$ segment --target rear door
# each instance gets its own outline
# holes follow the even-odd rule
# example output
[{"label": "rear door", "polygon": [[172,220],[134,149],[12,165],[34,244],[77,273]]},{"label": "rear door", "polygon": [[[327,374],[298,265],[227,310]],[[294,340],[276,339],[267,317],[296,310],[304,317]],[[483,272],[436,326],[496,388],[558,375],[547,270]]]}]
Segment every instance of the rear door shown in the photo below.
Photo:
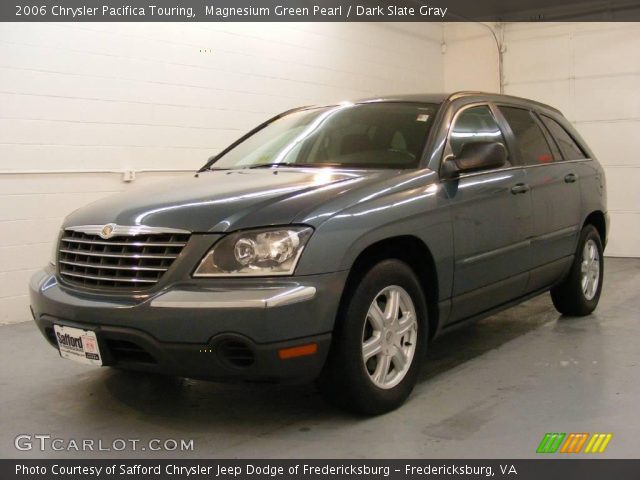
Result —
[{"label": "rear door", "polygon": [[501,168],[462,174],[457,178],[443,181],[452,215],[455,264],[450,323],[463,319],[509,301],[523,294],[528,279],[529,259],[529,238],[531,234],[531,199],[527,184],[527,172],[519,166],[490,104],[475,104],[461,108],[455,115],[449,133],[445,155],[458,155],[466,142],[502,142],[509,152],[509,163]]},{"label": "rear door", "polygon": [[567,258],[573,254],[580,221],[580,190],[577,171],[574,163],[565,161],[558,145],[541,119],[533,111],[520,107],[502,105],[498,107],[512,131],[521,160],[526,169],[528,182],[531,188],[531,198],[533,209],[533,228],[531,240],[531,262],[532,274],[527,290],[533,291],[550,285],[557,277],[559,272],[565,265]]}]

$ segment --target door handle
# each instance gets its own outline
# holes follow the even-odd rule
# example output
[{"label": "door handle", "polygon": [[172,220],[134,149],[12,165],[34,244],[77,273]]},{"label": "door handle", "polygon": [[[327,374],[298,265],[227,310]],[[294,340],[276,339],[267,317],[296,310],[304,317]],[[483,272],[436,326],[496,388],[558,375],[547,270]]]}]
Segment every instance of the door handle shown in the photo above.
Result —
[{"label": "door handle", "polygon": [[564,178],[565,183],[572,183],[576,182],[577,178],[577,176],[573,173],[568,173]]},{"label": "door handle", "polygon": [[529,185],[524,183],[518,183],[511,188],[511,193],[515,195],[516,194],[518,194],[527,193],[530,189]]}]

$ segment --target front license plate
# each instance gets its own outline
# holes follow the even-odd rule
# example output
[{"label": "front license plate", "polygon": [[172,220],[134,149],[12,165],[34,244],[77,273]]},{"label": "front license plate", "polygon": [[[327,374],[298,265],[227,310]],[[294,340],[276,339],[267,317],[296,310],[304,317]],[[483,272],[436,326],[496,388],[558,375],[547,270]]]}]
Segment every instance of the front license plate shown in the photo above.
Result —
[{"label": "front license plate", "polygon": [[96,335],[93,331],[69,327],[58,325],[54,325],[54,330],[58,345],[61,357],[79,362],[80,363],[92,365],[102,365],[102,358],[100,353]]}]

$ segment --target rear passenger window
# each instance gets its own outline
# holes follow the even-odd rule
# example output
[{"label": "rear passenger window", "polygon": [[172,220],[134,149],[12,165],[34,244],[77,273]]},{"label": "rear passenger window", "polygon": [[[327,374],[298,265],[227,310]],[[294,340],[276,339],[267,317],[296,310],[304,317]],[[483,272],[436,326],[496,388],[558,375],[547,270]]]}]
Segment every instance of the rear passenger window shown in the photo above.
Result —
[{"label": "rear passenger window", "polygon": [[525,165],[535,165],[549,163],[554,159],[549,145],[541,128],[536,122],[529,111],[524,109],[512,107],[499,107],[512,130],[515,136],[516,142],[520,150],[522,160]]},{"label": "rear passenger window", "polygon": [[458,156],[466,143],[473,142],[499,142],[506,146],[502,132],[488,106],[479,106],[466,109],[458,116],[452,129],[449,140],[453,155]]},{"label": "rear passenger window", "polygon": [[582,150],[564,128],[559,123],[547,116],[541,115],[542,121],[549,130],[556,141],[561,151],[564,160],[574,160],[587,158]]}]

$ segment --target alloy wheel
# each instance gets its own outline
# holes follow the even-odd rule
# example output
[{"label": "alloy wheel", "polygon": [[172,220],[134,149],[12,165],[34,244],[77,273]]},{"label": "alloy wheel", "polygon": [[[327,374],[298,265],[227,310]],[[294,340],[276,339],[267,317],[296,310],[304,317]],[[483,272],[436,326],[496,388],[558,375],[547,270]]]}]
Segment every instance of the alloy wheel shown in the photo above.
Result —
[{"label": "alloy wheel", "polygon": [[410,368],[416,351],[417,333],[418,325],[415,306],[409,294],[401,286],[387,286],[377,294],[369,308],[363,330],[362,343],[362,357],[365,368],[373,384],[382,389],[390,389],[399,384],[406,375]]},{"label": "alloy wheel", "polygon": [[600,255],[596,244],[593,239],[589,239],[585,244],[583,250],[581,268],[581,287],[586,300],[592,300],[595,296],[598,290],[600,271]]}]

